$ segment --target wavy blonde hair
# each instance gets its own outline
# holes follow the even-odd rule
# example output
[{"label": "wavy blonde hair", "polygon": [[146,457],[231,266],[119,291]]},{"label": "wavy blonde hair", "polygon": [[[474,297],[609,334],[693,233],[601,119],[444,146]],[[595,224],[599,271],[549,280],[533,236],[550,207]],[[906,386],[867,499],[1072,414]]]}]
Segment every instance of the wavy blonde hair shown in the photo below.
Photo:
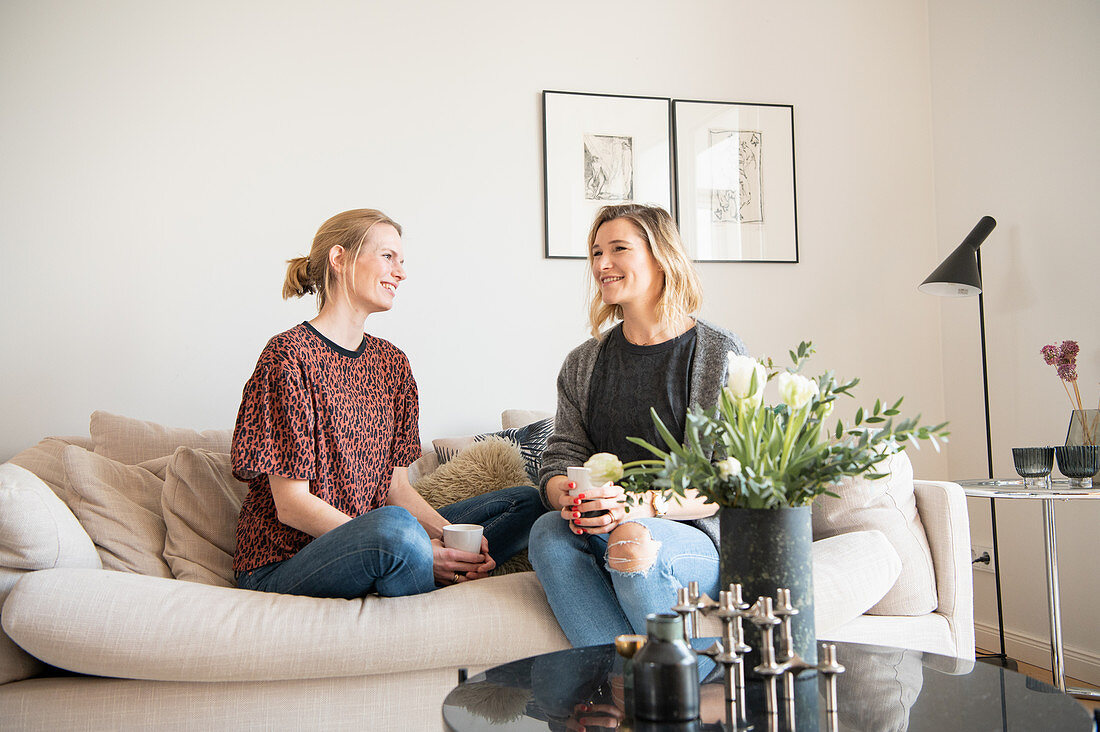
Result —
[{"label": "wavy blonde hair", "polygon": [[329,253],[334,246],[342,246],[349,261],[355,262],[372,228],[378,224],[387,224],[393,226],[400,236],[402,229],[399,224],[380,211],[373,209],[355,209],[336,214],[323,223],[316,233],[308,256],[287,260],[288,267],[282,290],[283,300],[316,292],[319,312],[331,296],[335,275],[329,261]]},{"label": "wavy blonde hair", "polygon": [[[631,222],[642,236],[665,277],[657,306],[657,318],[662,323],[672,323],[685,316],[693,315],[701,306],[702,290],[697,273],[685,250],[676,225],[669,213],[660,206],[633,204],[608,205],[600,209],[590,229],[587,241],[587,256],[590,276],[593,259],[592,250],[599,228],[611,220],[622,219]],[[601,337],[601,329],[606,323],[621,320],[624,316],[621,306],[604,304],[596,279],[593,275],[590,280],[594,291],[589,308],[589,320],[592,336]]]}]

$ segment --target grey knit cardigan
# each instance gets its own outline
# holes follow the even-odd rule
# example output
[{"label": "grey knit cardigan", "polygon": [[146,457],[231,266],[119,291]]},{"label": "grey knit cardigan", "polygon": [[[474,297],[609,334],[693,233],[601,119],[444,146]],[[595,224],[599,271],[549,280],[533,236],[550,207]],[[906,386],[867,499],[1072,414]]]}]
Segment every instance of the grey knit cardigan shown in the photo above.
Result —
[{"label": "grey knit cardigan", "polygon": [[[540,475],[540,489],[548,509],[552,509],[547,500],[545,490],[548,479],[565,473],[568,466],[582,465],[596,450],[589,437],[585,421],[588,404],[590,379],[599,355],[608,338],[603,338],[593,338],[580,345],[568,354],[559,373],[557,384],[558,395],[554,429],[543,454]],[[725,385],[728,369],[727,353],[746,354],[745,346],[737,335],[701,319],[696,319],[697,339],[691,372],[690,405],[708,408],[717,403],[721,388]],[[718,546],[718,515],[703,519],[685,521],[703,532]]]}]

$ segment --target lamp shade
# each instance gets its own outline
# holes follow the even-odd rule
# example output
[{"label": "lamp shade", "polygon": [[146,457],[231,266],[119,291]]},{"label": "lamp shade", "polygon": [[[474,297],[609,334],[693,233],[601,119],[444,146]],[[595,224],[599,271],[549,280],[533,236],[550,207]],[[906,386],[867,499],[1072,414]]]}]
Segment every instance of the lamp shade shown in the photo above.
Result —
[{"label": "lamp shade", "polygon": [[979,294],[983,290],[977,255],[978,249],[996,226],[996,222],[991,216],[984,216],[961,243],[923,282],[918,289],[927,294],[949,297],[967,297]]}]

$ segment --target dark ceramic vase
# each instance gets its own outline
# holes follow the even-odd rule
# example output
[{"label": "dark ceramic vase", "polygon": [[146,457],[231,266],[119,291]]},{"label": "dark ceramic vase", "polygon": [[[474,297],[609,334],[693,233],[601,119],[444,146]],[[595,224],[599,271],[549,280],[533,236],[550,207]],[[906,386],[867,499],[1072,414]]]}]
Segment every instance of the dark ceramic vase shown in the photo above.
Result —
[{"label": "dark ceramic vase", "polygon": [[[741,583],[745,602],[754,604],[759,596],[775,598],[779,588],[790,589],[792,605],[800,612],[792,618],[792,630],[795,653],[809,664],[817,665],[817,658],[812,571],[812,526],[810,505],[796,508],[765,509],[725,508],[720,509],[720,588],[725,589],[732,583]],[[746,643],[754,649],[747,656],[746,672],[751,673],[753,668],[760,663],[760,633],[747,619],[744,623]],[[778,629],[775,635],[777,656],[780,650]]]}]

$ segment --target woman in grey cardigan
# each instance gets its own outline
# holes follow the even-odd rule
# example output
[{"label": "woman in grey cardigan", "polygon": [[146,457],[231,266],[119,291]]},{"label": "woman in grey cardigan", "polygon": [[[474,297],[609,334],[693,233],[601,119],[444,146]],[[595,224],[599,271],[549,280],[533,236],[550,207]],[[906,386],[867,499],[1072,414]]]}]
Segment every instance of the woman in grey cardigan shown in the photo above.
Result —
[{"label": "woman in grey cardigan", "polygon": [[[659,207],[628,204],[605,207],[598,213],[588,236],[588,257],[596,290],[589,312],[594,337],[569,353],[559,374],[555,430],[544,453],[540,477],[544,500],[551,511],[537,520],[530,534],[529,555],[562,630],[575,647],[612,642],[617,634],[645,632],[645,614],[667,610],[676,603],[676,589],[694,580],[713,598],[718,594],[717,507],[690,493],[682,503],[668,503],[652,491],[639,504],[626,505],[622,488],[611,483],[572,497],[566,467],[582,465],[594,453],[612,452],[625,462],[652,456],[625,438],[632,435],[660,445],[649,411],[652,406],[675,436],[682,439],[687,408],[715,404],[726,379],[729,352],[744,354],[744,347],[737,335],[691,316],[700,306],[701,288],[671,216]],[[600,327],[617,320],[622,321],[601,334]]]}]

